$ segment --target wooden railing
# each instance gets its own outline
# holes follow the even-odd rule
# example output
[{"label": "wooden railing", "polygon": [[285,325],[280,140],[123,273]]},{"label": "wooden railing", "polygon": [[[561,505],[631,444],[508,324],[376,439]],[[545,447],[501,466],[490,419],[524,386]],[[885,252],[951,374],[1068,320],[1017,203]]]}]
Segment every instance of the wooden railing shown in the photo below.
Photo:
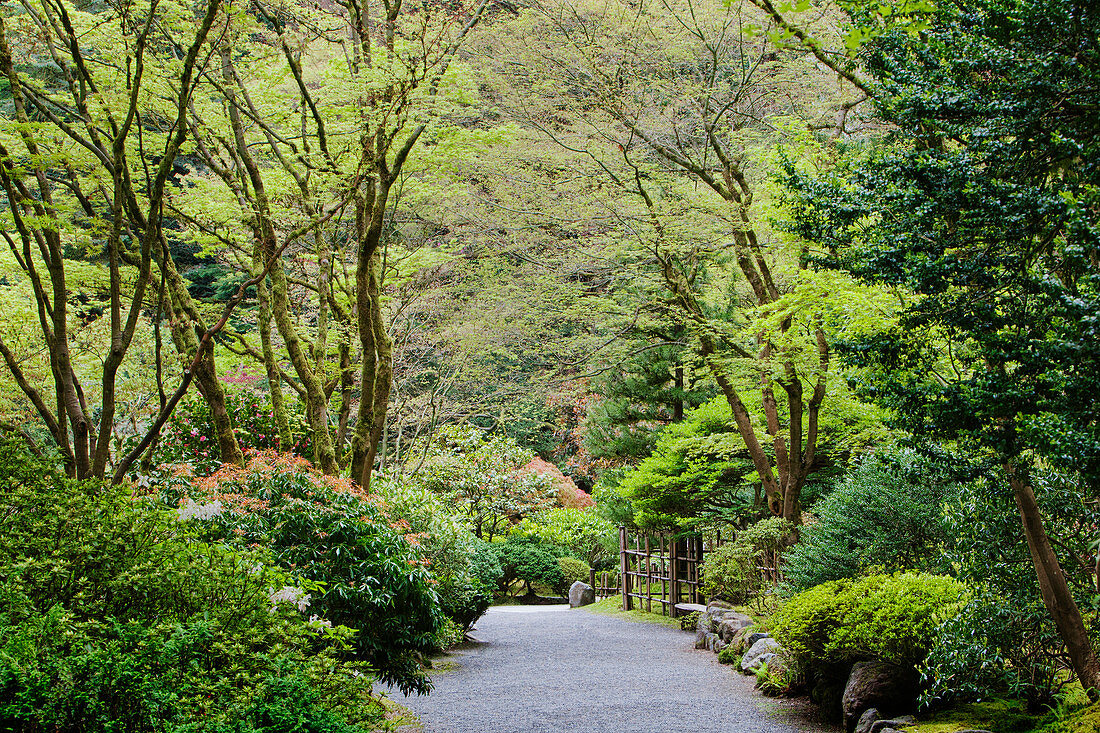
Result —
[{"label": "wooden railing", "polygon": [[637,601],[638,607],[652,613],[655,602],[661,614],[676,617],[676,605],[682,603],[704,603],[700,570],[704,555],[702,538],[696,534],[675,538],[663,535],[633,535],[624,527],[620,527],[620,562],[621,590],[624,610],[631,610]]}]

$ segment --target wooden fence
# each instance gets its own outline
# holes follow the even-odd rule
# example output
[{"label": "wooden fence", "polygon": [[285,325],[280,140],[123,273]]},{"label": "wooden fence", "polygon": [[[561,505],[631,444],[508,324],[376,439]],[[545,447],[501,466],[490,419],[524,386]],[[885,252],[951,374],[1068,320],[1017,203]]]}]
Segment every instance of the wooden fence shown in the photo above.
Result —
[{"label": "wooden fence", "polygon": [[618,574],[614,572],[603,571],[598,573],[594,568],[589,570],[590,575],[589,584],[593,587],[595,594],[597,600],[604,599],[620,593],[620,585]]},{"label": "wooden fence", "polygon": [[676,539],[665,536],[633,535],[624,527],[620,527],[620,572],[623,610],[631,610],[636,604],[640,608],[652,613],[654,602],[658,605],[659,612],[673,617],[677,615],[676,605],[682,603],[705,603],[700,572],[704,554],[702,538],[696,534]]}]

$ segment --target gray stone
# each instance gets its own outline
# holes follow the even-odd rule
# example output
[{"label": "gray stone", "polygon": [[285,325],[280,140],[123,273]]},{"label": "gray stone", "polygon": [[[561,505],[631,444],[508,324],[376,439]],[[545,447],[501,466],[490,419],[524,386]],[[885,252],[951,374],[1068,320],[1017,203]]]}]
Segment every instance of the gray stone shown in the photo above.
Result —
[{"label": "gray stone", "polygon": [[706,633],[704,640],[704,648],[711,651],[716,651],[715,644],[720,641],[720,639],[717,634],[711,633]]},{"label": "gray stone", "polygon": [[708,602],[706,609],[708,613],[710,613],[715,610],[733,610],[733,605],[724,601],[716,600],[712,600]]},{"label": "gray stone", "polygon": [[914,710],[918,688],[918,678],[915,670],[883,662],[859,662],[853,666],[843,693],[841,704],[844,722],[847,731],[852,732],[862,713],[872,706],[888,716]]},{"label": "gray stone", "polygon": [[568,597],[570,607],[574,608],[591,604],[595,602],[595,592],[592,586],[581,581],[575,581],[570,588]]},{"label": "gray stone", "polygon": [[684,616],[694,612],[705,613],[707,609],[706,605],[691,603],[679,603],[674,605],[678,616]]},{"label": "gray stone", "polygon": [[873,723],[870,729],[869,733],[885,733],[892,729],[898,729],[907,726],[915,725],[917,721],[913,716],[904,716],[888,720],[878,720]]},{"label": "gray stone", "polygon": [[755,643],[762,639],[768,639],[772,638],[770,634],[765,632],[755,632],[748,635],[746,641],[747,645],[751,648]]},{"label": "gray stone", "polygon": [[751,645],[749,649],[743,656],[740,663],[740,668],[745,674],[754,673],[763,664],[762,657],[767,654],[774,654],[781,646],[773,639],[768,637],[766,638],[761,638]]},{"label": "gray stone", "polygon": [[706,638],[709,633],[699,628],[696,633],[694,647],[696,649],[706,649]]},{"label": "gray stone", "polygon": [[879,712],[877,708],[871,707],[864,711],[859,718],[854,728],[853,733],[871,733],[872,726],[879,721]]},{"label": "gray stone", "polygon": [[719,653],[723,651],[728,645],[728,643],[724,641],[720,637],[713,642],[712,649],[715,653]]},{"label": "gray stone", "polygon": [[753,622],[750,616],[734,612],[725,615],[717,622],[715,631],[728,643],[731,641],[738,630],[751,626]]}]

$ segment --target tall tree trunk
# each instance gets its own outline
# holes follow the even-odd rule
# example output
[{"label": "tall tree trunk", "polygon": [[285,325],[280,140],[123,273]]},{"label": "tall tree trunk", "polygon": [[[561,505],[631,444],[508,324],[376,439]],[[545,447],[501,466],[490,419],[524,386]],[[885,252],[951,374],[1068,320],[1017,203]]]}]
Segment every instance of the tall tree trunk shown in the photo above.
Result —
[{"label": "tall tree trunk", "polygon": [[1066,645],[1072,667],[1092,702],[1100,699],[1100,663],[1092,646],[1079,611],[1046,532],[1039,507],[1031,485],[1017,474],[1015,466],[1010,463],[1006,468],[1036,572],[1043,601]]}]

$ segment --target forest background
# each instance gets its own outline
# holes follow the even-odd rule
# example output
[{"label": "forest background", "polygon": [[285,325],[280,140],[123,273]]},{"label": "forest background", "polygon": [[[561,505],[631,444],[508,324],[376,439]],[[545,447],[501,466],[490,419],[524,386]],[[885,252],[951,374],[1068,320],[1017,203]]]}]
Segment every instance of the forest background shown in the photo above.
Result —
[{"label": "forest background", "polygon": [[[230,2],[25,0],[0,16],[0,182],[5,200],[0,258],[0,417],[19,488],[49,467],[58,470],[39,500],[69,505],[72,486],[105,486],[92,503],[148,493],[186,518],[218,519],[191,540],[269,554],[259,562],[288,573],[283,603],[326,598],[320,620],[353,626],[401,596],[388,632],[339,639],[378,675],[408,692],[429,687],[415,656],[440,643],[442,616],[461,634],[499,588],[550,586],[611,562],[607,539],[618,522],[650,531],[742,530],[768,516],[781,519],[795,590],[874,571],[938,571],[971,585],[966,608],[941,630],[962,638],[1011,606],[1005,636],[942,659],[927,695],[945,702],[1007,685],[1039,707],[1075,676],[1087,692],[1100,689],[1093,628],[1100,589],[1096,521],[1100,420],[1094,395],[1098,348],[1097,10],[1087,3],[990,0],[942,8],[930,3],[617,2]],[[327,523],[342,510],[383,558],[391,545],[412,564],[384,599],[367,592],[378,566],[337,574],[340,541],[321,542],[310,561],[293,553],[339,532]],[[995,647],[1002,664],[972,685],[974,666]],[[284,513],[305,506],[309,521],[291,538]],[[754,594],[743,572],[729,593]]]}]

